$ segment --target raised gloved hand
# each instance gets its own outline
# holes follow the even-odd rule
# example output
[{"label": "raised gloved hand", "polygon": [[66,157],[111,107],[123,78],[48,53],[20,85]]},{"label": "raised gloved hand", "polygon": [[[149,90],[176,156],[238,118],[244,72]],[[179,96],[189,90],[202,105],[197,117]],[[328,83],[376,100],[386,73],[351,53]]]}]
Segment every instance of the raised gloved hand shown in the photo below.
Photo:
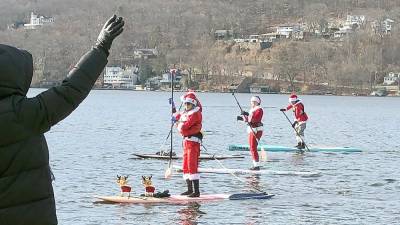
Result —
[{"label": "raised gloved hand", "polygon": [[237,119],[239,121],[243,121],[243,117],[241,116],[237,116],[236,120]]},{"label": "raised gloved hand", "polygon": [[118,19],[116,15],[113,15],[104,25],[97,39],[96,43],[96,47],[103,50],[107,55],[109,55],[109,51],[111,47],[113,40],[123,32],[124,22],[122,17],[118,17]]},{"label": "raised gloved hand", "polygon": [[173,107],[174,108],[175,108],[175,104],[172,98],[169,98],[169,105],[170,103]]},{"label": "raised gloved hand", "polygon": [[171,123],[174,124],[178,121],[177,120],[175,116],[172,116],[171,119]]},{"label": "raised gloved hand", "polygon": [[172,105],[172,113],[176,113],[176,109],[175,104],[172,98],[169,98],[169,104]]},{"label": "raised gloved hand", "polygon": [[287,110],[285,108],[281,108],[280,110],[281,112],[285,112]]},{"label": "raised gloved hand", "polygon": [[241,115],[248,116],[249,116],[249,113],[245,111],[243,111],[242,110]]},{"label": "raised gloved hand", "polygon": [[298,123],[298,121],[294,121],[294,124],[293,122],[292,126],[294,129],[295,127]]}]

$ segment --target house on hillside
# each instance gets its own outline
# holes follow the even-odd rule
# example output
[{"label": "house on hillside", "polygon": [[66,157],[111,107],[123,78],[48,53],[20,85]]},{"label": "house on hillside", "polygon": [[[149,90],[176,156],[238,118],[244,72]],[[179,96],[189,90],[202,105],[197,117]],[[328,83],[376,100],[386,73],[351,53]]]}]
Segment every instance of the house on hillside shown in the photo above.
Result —
[{"label": "house on hillside", "polygon": [[340,30],[335,32],[334,32],[333,36],[335,37],[333,38],[341,38],[353,32],[350,30]]},{"label": "house on hillside", "polygon": [[[170,89],[171,85],[170,85],[172,80],[172,76],[170,71],[166,72],[167,73],[162,74],[162,78],[159,82],[162,89]],[[173,80],[174,86],[174,88],[179,89],[180,89],[181,85],[180,83],[182,78],[182,75],[180,70],[177,70],[175,75],[175,79]]]},{"label": "house on hillside", "polygon": [[347,17],[344,25],[347,26],[352,27],[350,28],[356,27],[356,28],[360,27],[365,24],[366,20],[366,17],[363,15],[347,15]]},{"label": "house on hillside", "polygon": [[138,76],[138,67],[136,66],[128,66],[124,67],[118,66],[107,66],[105,69],[104,77],[103,82],[105,87],[115,88],[132,89],[137,82]]},{"label": "house on hillside", "polygon": [[133,55],[134,59],[143,59],[156,58],[158,55],[158,50],[155,48],[151,49],[137,49],[133,50]]},{"label": "house on hillside", "polygon": [[248,42],[252,43],[256,43],[260,41],[260,39],[259,41],[260,35],[249,35]]},{"label": "house on hillside", "polygon": [[279,38],[281,36],[274,32],[271,33],[261,34],[260,37],[261,40],[264,41],[273,41]]},{"label": "house on hillside", "polygon": [[215,30],[214,34],[214,38],[217,40],[220,40],[229,39],[233,37],[233,30]]},{"label": "house on hillside", "polygon": [[284,25],[282,26],[280,26],[276,27],[276,34],[279,35],[284,36],[286,38],[290,38],[294,30],[294,26]]},{"label": "house on hillside", "polygon": [[273,90],[274,89],[267,85],[262,85],[258,84],[254,83],[256,84],[251,84],[249,87],[250,93],[277,93],[277,92]]},{"label": "house on hillside", "polygon": [[397,82],[399,82],[400,78],[400,73],[397,73],[391,72],[386,76],[385,75],[384,80],[383,84],[386,85],[392,85],[396,83]]},{"label": "house on hillside", "polygon": [[54,23],[54,19],[53,17],[49,17],[37,14],[36,14],[33,12],[31,12],[30,21],[28,24],[24,24],[24,27],[27,29],[35,29],[46,24]]},{"label": "house on hillside", "polygon": [[375,21],[371,23],[372,29],[373,29],[375,33],[384,34],[390,34],[392,30],[392,26],[394,22],[394,20],[388,18],[382,21]]}]

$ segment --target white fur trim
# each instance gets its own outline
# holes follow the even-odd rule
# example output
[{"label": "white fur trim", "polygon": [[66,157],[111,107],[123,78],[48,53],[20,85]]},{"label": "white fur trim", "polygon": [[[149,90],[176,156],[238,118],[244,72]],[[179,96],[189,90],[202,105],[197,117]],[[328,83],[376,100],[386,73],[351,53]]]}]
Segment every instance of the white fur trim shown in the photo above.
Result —
[{"label": "white fur trim", "polygon": [[256,134],[258,131],[263,131],[263,126],[259,126],[259,127],[252,128],[249,126],[247,126],[247,132],[249,133],[253,133],[253,130]]},{"label": "white fur trim", "polygon": [[193,137],[188,138],[190,137],[186,137],[184,138],[185,140],[194,142],[201,143],[201,139],[200,139],[196,137],[192,136]]},{"label": "white fur trim", "polygon": [[250,100],[252,102],[258,102],[256,103],[261,104],[261,99],[260,98],[256,96],[252,96]]},{"label": "white fur trim", "polygon": [[298,100],[298,98],[289,98],[289,103],[294,101]]},{"label": "white fur trim", "polygon": [[196,174],[189,174],[189,180],[199,180],[200,178],[200,174],[198,173]]},{"label": "white fur trim", "polygon": [[194,105],[195,106],[197,106],[197,101],[194,99],[187,97],[186,97],[183,102],[186,103],[190,103]]},{"label": "white fur trim", "polygon": [[253,166],[255,167],[260,166],[259,162],[253,161]]},{"label": "white fur trim", "polygon": [[183,174],[183,179],[185,180],[190,179],[190,174]]},{"label": "white fur trim", "polygon": [[200,109],[200,107],[195,107],[189,111],[185,112],[188,114],[186,115],[192,115],[194,113],[199,111]]}]

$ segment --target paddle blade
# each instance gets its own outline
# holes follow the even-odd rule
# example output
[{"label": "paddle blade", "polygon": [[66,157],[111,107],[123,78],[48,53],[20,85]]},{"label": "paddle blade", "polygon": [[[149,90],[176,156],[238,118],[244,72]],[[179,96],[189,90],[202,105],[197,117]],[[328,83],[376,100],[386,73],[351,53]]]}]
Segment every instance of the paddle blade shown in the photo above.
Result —
[{"label": "paddle blade", "polygon": [[172,172],[172,167],[170,166],[166,169],[165,174],[165,179],[167,179],[171,178]]},{"label": "paddle blade", "polygon": [[265,148],[261,148],[260,156],[262,161],[265,162],[267,161],[267,154],[265,150],[263,149]]}]

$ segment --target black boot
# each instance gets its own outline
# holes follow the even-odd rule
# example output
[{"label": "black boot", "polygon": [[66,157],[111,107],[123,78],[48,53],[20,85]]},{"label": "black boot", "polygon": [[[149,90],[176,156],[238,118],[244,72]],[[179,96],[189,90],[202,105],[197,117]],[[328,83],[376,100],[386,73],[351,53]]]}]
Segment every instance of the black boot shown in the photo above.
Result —
[{"label": "black boot", "polygon": [[305,149],[305,144],[306,143],[302,142],[299,148],[301,149]]},{"label": "black boot", "polygon": [[186,179],[187,187],[188,190],[185,192],[181,193],[181,195],[189,195],[193,193],[192,181],[188,179]]},{"label": "black boot", "polygon": [[301,149],[301,147],[302,143],[300,142],[299,141],[295,147],[296,148]]},{"label": "black boot", "polygon": [[250,170],[259,171],[260,169],[260,167],[258,166],[254,166],[249,169]]},{"label": "black boot", "polygon": [[192,181],[194,185],[194,192],[191,194],[187,196],[189,197],[200,197],[199,184],[199,180],[194,180]]}]

